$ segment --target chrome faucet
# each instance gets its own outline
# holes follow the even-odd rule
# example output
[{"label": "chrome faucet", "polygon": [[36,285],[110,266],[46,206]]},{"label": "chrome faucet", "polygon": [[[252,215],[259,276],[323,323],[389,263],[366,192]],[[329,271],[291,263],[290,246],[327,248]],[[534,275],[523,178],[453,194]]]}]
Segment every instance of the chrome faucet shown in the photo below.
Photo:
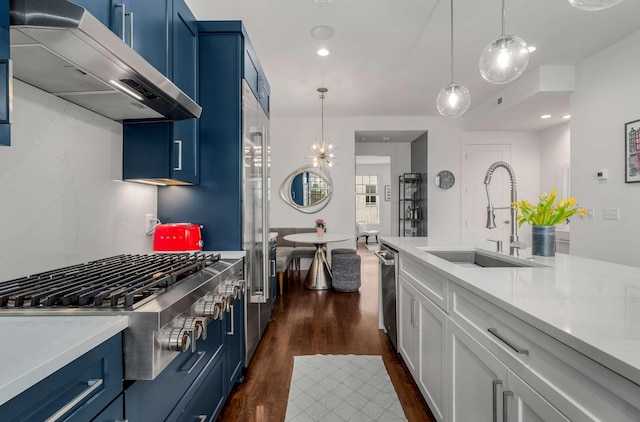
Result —
[{"label": "chrome faucet", "polygon": [[[496,228],[494,210],[499,209],[511,209],[511,231],[509,247],[509,254],[513,256],[519,256],[519,249],[527,248],[525,243],[519,241],[518,237],[517,228],[518,228],[516,216],[517,216],[517,210],[513,203],[517,201],[516,178],[512,167],[507,163],[499,160],[490,166],[485,176],[484,181],[488,202],[487,211],[487,221],[486,228],[491,229]],[[509,175],[511,186],[511,202],[510,206],[500,207],[493,207],[489,190],[489,185],[494,171],[500,167],[506,169]]]}]

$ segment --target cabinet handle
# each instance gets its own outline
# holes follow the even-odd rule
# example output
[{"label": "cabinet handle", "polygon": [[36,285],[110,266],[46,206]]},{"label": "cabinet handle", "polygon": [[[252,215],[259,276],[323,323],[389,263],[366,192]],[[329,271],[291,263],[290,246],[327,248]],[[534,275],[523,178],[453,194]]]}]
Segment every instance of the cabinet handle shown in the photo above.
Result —
[{"label": "cabinet handle", "polygon": [[230,314],[231,330],[225,334],[234,336],[234,327],[235,323],[234,314],[234,306],[232,303],[230,306],[230,310],[231,316]]},{"label": "cabinet handle", "polygon": [[187,369],[180,369],[181,372],[185,372],[188,374],[190,374],[193,370],[204,357],[206,353],[205,351],[199,351],[201,352],[197,352],[198,357],[197,358],[191,366]]},{"label": "cabinet handle", "polygon": [[528,355],[529,351],[516,345],[512,342],[505,338],[503,335],[499,334],[497,329],[495,328],[490,328],[489,327],[488,332],[497,338],[508,346],[516,352],[516,353],[521,354]]},{"label": "cabinet handle", "polygon": [[412,297],[410,300],[410,323],[413,328],[414,326],[414,300]]},{"label": "cabinet handle", "polygon": [[173,170],[180,171],[182,170],[182,141],[180,140],[175,140],[174,143],[178,145],[178,166],[173,168],[175,169]]},{"label": "cabinet handle", "polygon": [[125,24],[126,17],[125,19],[126,13],[125,4],[121,3],[113,5],[116,8],[121,8],[121,38],[123,42],[126,42],[125,30],[126,22]]},{"label": "cabinet handle", "polygon": [[493,380],[492,383],[493,405],[493,422],[497,422],[498,418],[497,413],[498,413],[497,396],[497,389],[498,385],[502,385],[502,381],[500,380]]},{"label": "cabinet handle", "polygon": [[0,59],[0,75],[4,76],[3,80],[0,80],[0,84],[5,85],[6,91],[6,102],[5,107],[6,113],[4,116],[0,115],[0,124],[9,124],[13,122],[13,75],[13,69],[12,60],[8,59]]},{"label": "cabinet handle", "polygon": [[513,397],[513,392],[509,391],[504,391],[503,394],[503,422],[508,422],[508,414],[509,416],[508,407],[508,401],[509,397]]},{"label": "cabinet handle", "polygon": [[54,422],[60,420],[72,409],[95,391],[103,385],[103,379],[91,379],[87,381],[88,387],[79,394],[56,412],[45,421],[47,422]]},{"label": "cabinet handle", "polygon": [[274,277],[276,274],[276,261],[274,260],[272,260],[270,261],[271,265],[271,270],[270,277]]},{"label": "cabinet handle", "polygon": [[134,12],[128,12],[124,15],[129,17],[129,46],[134,49]]},{"label": "cabinet handle", "polygon": [[208,416],[206,415],[199,415],[198,417],[198,421],[196,422],[206,422],[208,418]]}]

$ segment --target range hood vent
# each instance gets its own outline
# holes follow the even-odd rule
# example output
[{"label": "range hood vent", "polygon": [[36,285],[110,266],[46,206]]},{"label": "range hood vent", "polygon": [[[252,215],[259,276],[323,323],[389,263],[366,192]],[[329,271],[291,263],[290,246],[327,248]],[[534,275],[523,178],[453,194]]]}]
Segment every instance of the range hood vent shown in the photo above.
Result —
[{"label": "range hood vent", "polygon": [[15,78],[116,121],[149,120],[180,120],[200,117],[201,107],[99,21],[83,8],[66,0],[10,0],[10,25],[11,57],[13,61]]}]

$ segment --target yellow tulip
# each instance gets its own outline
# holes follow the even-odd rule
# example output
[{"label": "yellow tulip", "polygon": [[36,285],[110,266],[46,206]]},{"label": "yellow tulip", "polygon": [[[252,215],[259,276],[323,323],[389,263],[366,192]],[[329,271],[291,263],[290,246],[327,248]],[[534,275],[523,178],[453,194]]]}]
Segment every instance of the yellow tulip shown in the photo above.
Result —
[{"label": "yellow tulip", "polygon": [[525,206],[529,204],[527,200],[523,199],[521,202],[523,206]]},{"label": "yellow tulip", "polygon": [[574,196],[573,198],[569,198],[567,202],[569,206],[573,206],[575,204],[576,200],[576,199]]},{"label": "yellow tulip", "polygon": [[516,214],[518,215],[516,217],[517,221],[519,221],[524,217],[520,214]]},{"label": "yellow tulip", "polygon": [[520,203],[515,201],[513,202],[511,202],[511,206],[518,207],[520,206]]},{"label": "yellow tulip", "polygon": [[542,192],[542,196],[543,198],[547,198],[548,195],[547,192]]},{"label": "yellow tulip", "polygon": [[560,208],[564,207],[565,206],[565,202],[564,199],[559,199],[557,203],[557,207]]},{"label": "yellow tulip", "polygon": [[584,216],[587,214],[587,210],[585,209],[578,209],[577,212],[579,215]]},{"label": "yellow tulip", "polygon": [[551,197],[555,197],[557,194],[557,189],[555,188],[554,187],[551,193]]}]

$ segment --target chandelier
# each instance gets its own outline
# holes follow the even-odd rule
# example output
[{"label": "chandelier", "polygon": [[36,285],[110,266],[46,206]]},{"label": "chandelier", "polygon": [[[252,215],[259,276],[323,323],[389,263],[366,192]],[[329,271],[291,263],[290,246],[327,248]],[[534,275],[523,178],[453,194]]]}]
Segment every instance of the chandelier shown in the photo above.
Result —
[{"label": "chandelier", "polygon": [[334,152],[336,148],[331,144],[326,144],[324,136],[324,102],[325,94],[329,89],[321,87],[316,90],[320,93],[321,105],[321,136],[320,143],[312,145],[311,149],[315,154],[306,158],[313,158],[313,166],[324,170],[326,166],[331,167],[335,162],[334,158],[335,158]]}]

